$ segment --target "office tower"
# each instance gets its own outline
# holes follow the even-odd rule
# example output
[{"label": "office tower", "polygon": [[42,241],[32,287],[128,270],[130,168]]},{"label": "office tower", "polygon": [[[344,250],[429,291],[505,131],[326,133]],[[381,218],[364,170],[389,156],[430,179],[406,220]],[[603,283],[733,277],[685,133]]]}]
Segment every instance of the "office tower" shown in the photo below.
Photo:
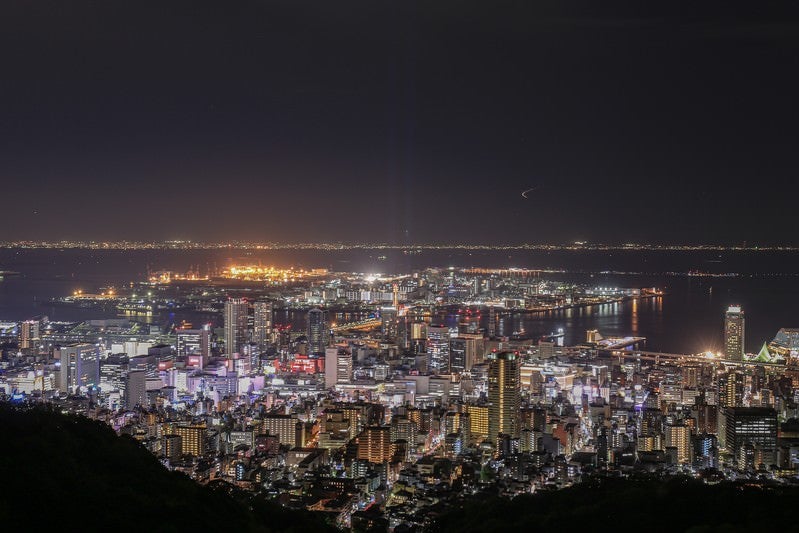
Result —
[{"label": "office tower", "polygon": [[498,434],[502,433],[514,438],[519,436],[518,422],[520,399],[520,376],[519,359],[517,353],[505,351],[488,355],[489,365],[488,382],[489,416],[489,439],[495,443]]},{"label": "office tower", "polygon": [[147,395],[146,383],[147,379],[147,372],[144,370],[132,370],[126,373],[124,391],[125,405],[127,409],[132,409],[138,405],[145,408],[149,408],[149,401]]},{"label": "office tower", "polygon": [[100,369],[100,387],[103,392],[107,393],[116,390],[124,393],[126,384],[126,375],[128,370],[129,358],[124,354],[114,354],[109,356],[101,362]]},{"label": "office tower", "polygon": [[691,432],[690,427],[683,424],[668,424],[665,428],[665,433],[666,447],[672,447],[676,448],[677,456],[677,462],[681,464],[687,464],[692,462],[692,449]]},{"label": "office tower", "polygon": [[726,434],[725,445],[728,452],[732,453],[737,459],[745,445],[752,445],[764,453],[767,458],[766,466],[774,462],[774,452],[777,446],[777,415],[775,410],[771,408],[755,407],[733,407],[725,410],[726,418]]},{"label": "office tower", "polygon": [[392,456],[391,435],[391,426],[371,426],[364,429],[357,437],[357,459],[367,461],[371,463],[382,463],[391,460]]},{"label": "office tower", "polygon": [[309,310],[307,316],[307,327],[308,349],[309,354],[321,354],[325,353],[325,348],[327,344],[327,338],[326,313],[321,309],[316,308]]},{"label": "office tower", "polygon": [[482,361],[484,349],[484,340],[482,335],[464,333],[460,333],[455,337],[451,337],[449,353],[450,355],[450,373],[462,373],[471,370],[473,365]]},{"label": "office tower", "polygon": [[98,347],[92,344],[75,344],[58,348],[56,352],[56,357],[60,362],[60,368],[58,380],[58,389],[63,392],[73,393],[77,389],[84,389],[95,386],[99,386],[100,380],[100,370],[99,351]]},{"label": "office tower", "polygon": [[234,353],[239,353],[242,347],[248,342],[247,327],[249,306],[246,300],[241,298],[231,298],[225,303],[224,312],[224,322],[226,354],[230,359]]},{"label": "office tower", "polygon": [[258,347],[261,351],[265,350],[269,345],[272,332],[272,320],[273,310],[271,302],[261,301],[256,301],[253,305],[253,333],[252,340]]},{"label": "office tower", "polygon": [[325,387],[330,388],[338,384],[346,384],[350,383],[352,376],[353,360],[351,352],[344,347],[340,346],[332,346],[325,349]]},{"label": "office tower", "polygon": [[427,329],[427,324],[422,321],[415,321],[410,323],[410,336],[411,348],[414,353],[424,353],[426,349]]},{"label": "office tower", "polygon": [[200,355],[203,359],[203,363],[207,363],[210,356],[210,327],[207,325],[200,329],[183,329],[177,330],[177,353],[179,356]]},{"label": "office tower", "polygon": [[724,338],[724,354],[726,359],[734,361],[742,361],[745,348],[745,324],[744,313],[741,306],[729,306],[725,315]]},{"label": "office tower", "polygon": [[450,372],[449,363],[449,349],[450,337],[449,328],[443,325],[432,325],[427,328],[427,337],[426,350],[428,354],[428,367],[431,372],[439,374],[447,374]]}]

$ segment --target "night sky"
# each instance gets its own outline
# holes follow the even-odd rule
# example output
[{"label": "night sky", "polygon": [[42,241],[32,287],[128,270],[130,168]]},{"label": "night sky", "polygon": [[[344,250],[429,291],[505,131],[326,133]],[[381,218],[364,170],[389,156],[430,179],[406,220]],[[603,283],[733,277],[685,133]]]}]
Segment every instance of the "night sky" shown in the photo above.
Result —
[{"label": "night sky", "polygon": [[799,17],[790,2],[710,2],[488,1],[480,3],[440,1],[166,1],[4,0],[0,5],[0,239],[194,239],[201,240],[549,243],[574,241],[799,244],[796,180],[799,176]]}]

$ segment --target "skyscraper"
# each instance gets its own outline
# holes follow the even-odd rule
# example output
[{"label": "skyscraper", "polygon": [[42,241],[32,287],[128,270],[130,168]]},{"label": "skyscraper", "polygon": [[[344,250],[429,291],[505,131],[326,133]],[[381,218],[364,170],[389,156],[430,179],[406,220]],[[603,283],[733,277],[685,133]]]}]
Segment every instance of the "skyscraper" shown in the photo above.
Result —
[{"label": "skyscraper", "polygon": [[513,438],[519,436],[519,426],[518,422],[520,399],[520,362],[517,353],[505,351],[488,355],[489,365],[488,379],[489,415],[489,439],[495,442],[499,433],[508,435]]},{"label": "skyscraper", "polygon": [[178,355],[183,356],[194,354],[201,355],[203,359],[203,363],[207,363],[210,356],[210,338],[211,334],[210,327],[207,325],[200,329],[182,329],[178,330],[176,335],[177,351]]},{"label": "skyscraper", "polygon": [[307,333],[309,349],[309,354],[324,354],[327,342],[326,335],[326,320],[325,313],[322,309],[314,308],[309,311],[307,315]]},{"label": "skyscraper", "polygon": [[21,350],[32,350],[38,348],[40,337],[41,321],[37,319],[32,319],[21,322],[20,324],[19,331],[18,345]]},{"label": "skyscraper", "polygon": [[247,336],[248,304],[245,299],[237,298],[231,298],[225,303],[224,314],[224,324],[226,353],[230,359],[234,353],[238,353],[241,349],[248,341]]},{"label": "skyscraper", "polygon": [[93,386],[99,387],[100,381],[100,371],[99,350],[94,344],[74,344],[56,349],[57,357],[60,362],[60,369],[58,379],[58,389],[63,392],[73,393],[78,388],[83,389]]},{"label": "skyscraper", "polygon": [[352,376],[353,358],[351,352],[342,346],[332,346],[325,349],[325,387],[329,388],[333,387],[337,384],[345,384],[350,383]]},{"label": "skyscraper", "polygon": [[428,369],[432,372],[439,374],[448,374],[450,371],[449,359],[450,339],[449,327],[442,325],[430,325],[427,329],[427,342],[428,364]]},{"label": "skyscraper", "polygon": [[724,339],[724,355],[729,360],[738,361],[742,361],[745,348],[745,324],[744,313],[740,305],[734,305],[728,307],[725,316]]},{"label": "skyscraper", "polygon": [[258,346],[259,350],[264,350],[268,346],[272,330],[272,303],[264,301],[256,301],[253,305],[254,309],[253,332],[252,341]]},{"label": "skyscraper", "polygon": [[738,458],[741,450],[747,444],[755,446],[766,453],[767,459],[766,466],[774,461],[774,452],[777,447],[777,432],[778,428],[776,411],[770,408],[754,407],[735,407],[726,410],[726,435],[725,444],[728,451]]}]

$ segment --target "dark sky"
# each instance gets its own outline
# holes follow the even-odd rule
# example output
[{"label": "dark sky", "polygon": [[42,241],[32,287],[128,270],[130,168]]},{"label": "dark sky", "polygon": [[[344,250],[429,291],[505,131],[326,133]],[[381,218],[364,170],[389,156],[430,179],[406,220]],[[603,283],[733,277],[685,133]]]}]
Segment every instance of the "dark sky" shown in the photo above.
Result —
[{"label": "dark sky", "polygon": [[[799,111],[799,17],[790,2],[733,2],[463,1],[222,1],[4,0],[0,5],[0,239],[170,239],[290,241],[495,242],[629,242],[798,243]],[[526,200],[520,192],[535,187]]]}]

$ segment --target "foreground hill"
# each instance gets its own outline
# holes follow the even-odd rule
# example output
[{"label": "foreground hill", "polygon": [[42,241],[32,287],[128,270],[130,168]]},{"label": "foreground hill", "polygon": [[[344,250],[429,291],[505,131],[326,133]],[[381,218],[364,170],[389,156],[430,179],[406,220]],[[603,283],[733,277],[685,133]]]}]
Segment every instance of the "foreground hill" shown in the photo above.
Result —
[{"label": "foreground hill", "polygon": [[83,417],[67,416],[40,408],[23,410],[0,404],[0,523],[5,531],[95,531],[286,531],[331,530],[312,513],[289,511],[275,504],[240,494],[238,498],[231,497],[226,491],[200,486],[184,475],[168,471],[147,451],[131,438],[118,436],[106,425]]},{"label": "foreground hill", "polygon": [[428,530],[439,533],[456,532],[460,533],[504,531],[657,531],[703,533],[717,532],[799,531],[799,513],[796,506],[799,501],[799,489],[792,487],[765,488],[729,483],[709,485],[690,478],[664,480],[653,479],[597,479],[567,489],[508,499],[493,497],[465,501],[458,509],[442,514]]}]

